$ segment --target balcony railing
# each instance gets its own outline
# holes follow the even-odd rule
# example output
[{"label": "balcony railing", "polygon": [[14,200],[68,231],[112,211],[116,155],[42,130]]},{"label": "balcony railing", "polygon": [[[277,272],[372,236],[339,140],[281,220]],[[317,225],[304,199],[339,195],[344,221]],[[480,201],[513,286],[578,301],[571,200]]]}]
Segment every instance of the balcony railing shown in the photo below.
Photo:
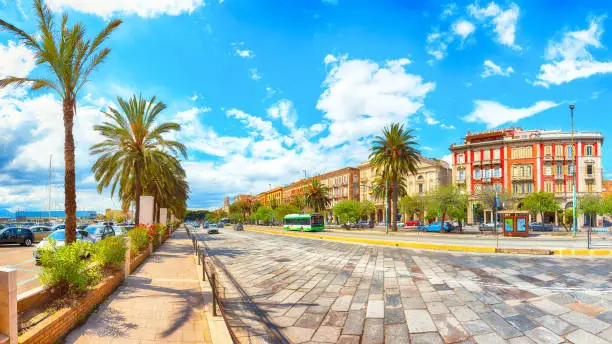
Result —
[{"label": "balcony railing", "polygon": [[457,178],[456,181],[457,184],[465,184],[466,182],[465,178]]},{"label": "balcony railing", "polygon": [[492,160],[493,164],[501,164],[501,159],[496,159],[498,158]]},{"label": "balcony railing", "polygon": [[564,175],[562,174],[555,174],[555,179],[564,179]]},{"label": "balcony railing", "polygon": [[563,155],[555,155],[554,158],[554,160],[561,160],[561,161],[565,159]]},{"label": "balcony railing", "polygon": [[595,179],[595,175],[593,174],[586,174],[585,177],[586,180],[593,180]]},{"label": "balcony railing", "polygon": [[533,180],[533,176],[527,176],[517,175],[513,175],[512,178],[512,180],[517,181],[529,181]]},{"label": "balcony railing", "polygon": [[553,158],[552,154],[545,154],[544,156],[544,160],[547,161],[552,161],[553,159]]}]

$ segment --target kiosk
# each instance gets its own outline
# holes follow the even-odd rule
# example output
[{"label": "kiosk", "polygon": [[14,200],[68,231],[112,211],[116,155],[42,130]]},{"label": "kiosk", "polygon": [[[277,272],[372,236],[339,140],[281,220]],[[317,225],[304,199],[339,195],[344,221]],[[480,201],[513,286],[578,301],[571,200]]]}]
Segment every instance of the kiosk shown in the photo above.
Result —
[{"label": "kiosk", "polygon": [[502,217],[502,228],[504,236],[512,236],[527,237],[529,234],[529,213],[526,211],[521,211],[518,210],[514,211],[501,211],[499,212]]}]

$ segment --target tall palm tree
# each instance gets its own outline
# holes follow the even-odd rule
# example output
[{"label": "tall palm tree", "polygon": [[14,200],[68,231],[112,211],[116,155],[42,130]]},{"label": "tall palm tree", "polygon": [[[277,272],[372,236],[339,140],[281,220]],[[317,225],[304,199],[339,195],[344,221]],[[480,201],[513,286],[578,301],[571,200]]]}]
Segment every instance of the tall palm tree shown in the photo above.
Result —
[{"label": "tall palm tree", "polygon": [[312,181],[306,188],[305,193],[306,205],[317,213],[330,208],[332,201],[329,196],[330,188],[323,184],[319,181],[313,178]]},{"label": "tall palm tree", "polygon": [[[373,180],[371,192],[376,199],[386,199],[386,208],[390,211],[392,207],[392,193],[387,194],[387,182],[389,178],[384,170]],[[397,184],[398,198],[405,196],[407,192],[406,178],[400,178]],[[389,221],[389,214],[385,214],[386,221]],[[392,188],[389,184],[389,192],[392,192]]]},{"label": "tall palm tree", "polygon": [[76,184],[75,161],[73,129],[78,93],[87,81],[91,73],[103,62],[110,52],[110,48],[101,48],[102,44],[121,23],[121,20],[112,20],[92,40],[84,38],[86,31],[84,25],[78,22],[71,27],[67,27],[68,15],[64,13],[59,29],[50,9],[42,0],[33,0],[38,23],[37,35],[32,35],[0,18],[0,30],[9,32],[29,49],[34,51],[37,65],[45,65],[51,73],[50,77],[30,78],[7,76],[0,79],[0,87],[27,85],[33,90],[50,89],[56,91],[62,100],[64,131],[65,192],[66,234],[66,242],[70,243],[76,241]]},{"label": "tall palm tree", "polygon": [[370,155],[371,164],[376,168],[378,174],[382,174],[388,181],[391,194],[391,220],[393,231],[397,231],[397,210],[399,193],[400,189],[398,185],[401,179],[408,173],[416,173],[419,160],[419,152],[416,147],[418,144],[415,140],[411,130],[404,128],[403,124],[397,123],[392,123],[384,128],[381,136],[377,136],[374,140]]},{"label": "tall palm tree", "polygon": [[94,126],[94,130],[101,134],[105,140],[92,146],[90,152],[98,157],[92,168],[100,193],[105,187],[111,186],[111,197],[114,193],[118,183],[121,196],[126,197],[132,193],[135,204],[135,218],[137,225],[140,220],[140,197],[142,193],[145,177],[167,173],[169,160],[174,158],[168,153],[186,155],[186,150],[184,145],[178,142],[164,138],[164,134],[180,130],[180,125],[175,123],[166,123],[156,124],[157,117],[167,107],[164,103],[158,102],[154,96],[148,101],[141,96],[134,96],[127,101],[120,97],[116,98],[121,111],[111,107],[107,111],[103,112],[109,121],[99,125]]}]

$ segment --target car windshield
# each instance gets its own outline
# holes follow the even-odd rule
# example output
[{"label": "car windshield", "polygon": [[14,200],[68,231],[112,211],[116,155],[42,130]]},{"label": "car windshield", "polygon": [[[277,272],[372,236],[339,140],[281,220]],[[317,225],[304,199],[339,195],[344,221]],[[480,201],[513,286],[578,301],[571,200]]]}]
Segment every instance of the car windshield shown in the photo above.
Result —
[{"label": "car windshield", "polygon": [[124,232],[124,227],[120,226],[113,226],[113,230],[116,232]]},{"label": "car windshield", "polygon": [[217,228],[217,225],[216,224],[212,224],[211,226],[210,224],[210,228]]},{"label": "car windshield", "polygon": [[92,235],[101,235],[103,231],[103,228],[98,226],[90,226],[86,228],[85,227],[85,231]]},{"label": "car windshield", "polygon": [[51,238],[57,241],[64,241],[65,239],[65,231],[61,230],[59,230],[52,233],[52,234],[47,237],[47,238]]}]

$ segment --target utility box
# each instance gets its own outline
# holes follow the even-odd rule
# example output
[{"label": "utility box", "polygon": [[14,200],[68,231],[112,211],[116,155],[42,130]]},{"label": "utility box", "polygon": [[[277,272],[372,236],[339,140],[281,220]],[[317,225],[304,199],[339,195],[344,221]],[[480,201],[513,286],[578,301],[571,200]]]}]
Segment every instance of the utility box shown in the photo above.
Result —
[{"label": "utility box", "polygon": [[529,236],[529,227],[528,223],[529,217],[525,215],[503,215],[503,232],[504,236],[508,236],[525,237]]}]

